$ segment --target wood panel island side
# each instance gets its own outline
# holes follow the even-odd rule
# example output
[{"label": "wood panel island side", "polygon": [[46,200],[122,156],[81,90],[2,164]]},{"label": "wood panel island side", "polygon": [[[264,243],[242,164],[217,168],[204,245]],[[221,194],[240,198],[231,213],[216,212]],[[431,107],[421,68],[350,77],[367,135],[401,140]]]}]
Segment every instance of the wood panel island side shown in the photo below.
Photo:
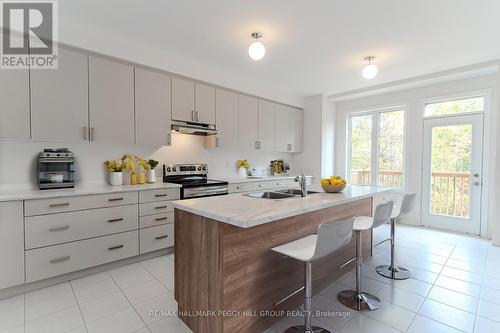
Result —
[{"label": "wood panel island side", "polygon": [[[376,187],[366,186],[349,186],[341,194],[320,193],[312,194],[304,198],[273,200],[252,198],[239,194],[178,201],[174,203],[175,211],[175,298],[178,303],[179,317],[196,333],[227,333],[231,332],[254,333],[263,331],[286,315],[286,311],[299,309],[303,302],[303,291],[294,293],[304,286],[304,267],[303,263],[273,252],[271,248],[315,233],[321,223],[335,223],[354,216],[371,216],[373,197],[389,190]],[[342,264],[355,257],[354,237],[352,242],[342,250],[313,263],[313,295],[318,293],[354,267],[354,262],[340,269]],[[363,236],[363,253],[365,257],[371,255],[372,241],[371,232],[364,232]]]}]

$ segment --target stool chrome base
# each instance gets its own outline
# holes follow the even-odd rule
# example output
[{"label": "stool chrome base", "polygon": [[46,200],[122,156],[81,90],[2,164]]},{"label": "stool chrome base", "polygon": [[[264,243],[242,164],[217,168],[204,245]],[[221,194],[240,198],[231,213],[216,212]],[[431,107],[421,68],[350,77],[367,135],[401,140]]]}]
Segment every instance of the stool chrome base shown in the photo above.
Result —
[{"label": "stool chrome base", "polygon": [[377,309],[381,306],[381,302],[377,297],[372,295],[365,292],[359,292],[359,293],[354,290],[346,290],[339,293],[337,297],[340,303],[349,308],[358,311],[372,311]]},{"label": "stool chrome base", "polygon": [[298,326],[294,326],[287,329],[284,333],[331,333],[331,332],[325,329],[320,327],[314,326],[311,327],[311,330],[306,330],[304,325],[300,325]]},{"label": "stool chrome base", "polygon": [[381,265],[376,267],[376,270],[378,274],[387,278],[397,280],[404,280],[410,278],[411,274],[407,269],[401,267],[388,265]]}]

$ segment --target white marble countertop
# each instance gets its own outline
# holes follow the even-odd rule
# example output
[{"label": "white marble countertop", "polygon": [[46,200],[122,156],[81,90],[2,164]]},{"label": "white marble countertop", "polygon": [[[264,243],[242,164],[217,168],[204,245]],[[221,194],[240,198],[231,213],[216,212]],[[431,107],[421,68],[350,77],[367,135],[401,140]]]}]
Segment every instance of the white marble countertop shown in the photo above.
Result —
[{"label": "white marble countertop", "polygon": [[304,198],[300,197],[274,200],[250,197],[240,194],[233,194],[226,196],[209,197],[203,198],[174,201],[174,207],[186,211],[239,227],[247,228],[270,222],[284,218],[339,205],[382,194],[394,191],[395,190],[385,187],[367,186],[349,186],[341,193],[324,193],[320,185],[312,185],[307,188],[311,191],[318,191],[319,193],[311,194]]},{"label": "white marble countertop", "polygon": [[63,189],[53,189],[44,190],[32,189],[0,188],[0,202],[5,201],[27,200],[36,199],[42,199],[64,197],[87,195],[113,193],[128,192],[148,190],[168,188],[180,188],[181,186],[177,184],[158,182],[153,184],[133,185],[114,186],[103,184],[94,184],[76,185],[75,188]]},{"label": "white marble countertop", "polygon": [[[274,175],[256,176],[252,176],[244,178],[243,177],[231,176],[230,177],[221,175],[219,176],[211,176],[208,178],[217,180],[226,181],[231,184],[244,183],[264,181],[284,180],[295,179],[296,175],[287,174],[285,175]],[[306,176],[306,178],[313,178],[313,176]]]}]

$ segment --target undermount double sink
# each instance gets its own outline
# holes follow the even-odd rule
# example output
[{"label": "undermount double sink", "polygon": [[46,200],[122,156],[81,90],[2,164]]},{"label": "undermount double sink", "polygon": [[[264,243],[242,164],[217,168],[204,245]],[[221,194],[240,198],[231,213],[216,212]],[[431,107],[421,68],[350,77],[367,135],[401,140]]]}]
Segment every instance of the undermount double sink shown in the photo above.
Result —
[{"label": "undermount double sink", "polygon": [[[298,189],[288,189],[286,190],[267,191],[265,192],[257,192],[245,194],[244,195],[251,197],[257,198],[268,199],[281,199],[292,198],[301,197],[302,193],[302,191]],[[311,191],[307,191],[307,194],[314,194],[319,192]]]}]

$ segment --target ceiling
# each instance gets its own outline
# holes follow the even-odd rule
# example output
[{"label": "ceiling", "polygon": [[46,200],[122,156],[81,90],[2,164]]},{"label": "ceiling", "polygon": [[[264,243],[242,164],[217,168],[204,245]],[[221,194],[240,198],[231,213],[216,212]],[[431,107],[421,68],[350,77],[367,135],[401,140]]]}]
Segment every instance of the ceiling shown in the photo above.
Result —
[{"label": "ceiling", "polygon": [[[264,94],[294,104],[300,104],[303,97],[319,93],[332,94],[358,89],[500,58],[500,0],[379,0],[375,1],[361,0],[255,0],[251,1],[235,0],[152,0],[148,1],[128,0],[72,0],[59,2],[59,28],[61,41],[98,50],[186,75],[258,94]],[[246,55],[252,31],[262,31],[267,53],[263,61],[255,62]],[[375,55],[380,75],[369,81],[362,78],[363,57]]]}]

